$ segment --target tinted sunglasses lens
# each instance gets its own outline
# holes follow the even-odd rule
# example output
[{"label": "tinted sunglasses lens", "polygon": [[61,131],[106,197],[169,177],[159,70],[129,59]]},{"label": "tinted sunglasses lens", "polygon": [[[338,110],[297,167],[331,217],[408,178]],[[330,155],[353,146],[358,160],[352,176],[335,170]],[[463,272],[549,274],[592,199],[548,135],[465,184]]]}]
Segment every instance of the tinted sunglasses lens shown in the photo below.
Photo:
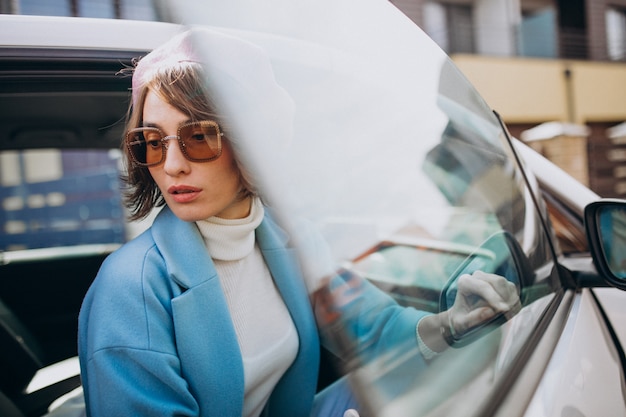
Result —
[{"label": "tinted sunglasses lens", "polygon": [[160,163],[163,156],[162,134],[157,130],[153,129],[139,128],[129,132],[127,136],[127,142],[131,153],[134,159],[141,164],[150,165]]},{"label": "tinted sunglasses lens", "polygon": [[211,122],[201,122],[188,125],[181,128],[179,133],[184,145],[185,152],[189,159],[200,161],[205,161],[214,159],[220,156],[221,152],[221,137],[218,125]]}]

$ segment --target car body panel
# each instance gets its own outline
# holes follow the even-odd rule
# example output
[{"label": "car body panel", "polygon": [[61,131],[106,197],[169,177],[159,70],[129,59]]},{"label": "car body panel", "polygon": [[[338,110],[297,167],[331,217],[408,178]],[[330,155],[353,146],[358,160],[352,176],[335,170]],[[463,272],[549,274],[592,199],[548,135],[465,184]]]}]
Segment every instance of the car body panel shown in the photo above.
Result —
[{"label": "car body panel", "polygon": [[0,22],[2,41],[2,48],[14,48],[34,47],[50,50],[69,48],[80,50],[89,50],[93,49],[106,50],[118,50],[123,49],[131,51],[145,52],[166,41],[181,30],[180,25],[170,23],[88,18],[75,18],[44,16],[0,15]]},{"label": "car body panel", "polygon": [[588,288],[576,294],[567,322],[536,392],[524,416],[528,417],[609,415],[614,416],[626,416],[626,408],[623,365],[597,304]]},{"label": "car body panel", "polygon": [[623,307],[626,306],[626,292],[621,291],[617,291],[613,288],[595,288],[593,291],[599,303],[606,314],[622,346],[626,346],[626,309]]}]

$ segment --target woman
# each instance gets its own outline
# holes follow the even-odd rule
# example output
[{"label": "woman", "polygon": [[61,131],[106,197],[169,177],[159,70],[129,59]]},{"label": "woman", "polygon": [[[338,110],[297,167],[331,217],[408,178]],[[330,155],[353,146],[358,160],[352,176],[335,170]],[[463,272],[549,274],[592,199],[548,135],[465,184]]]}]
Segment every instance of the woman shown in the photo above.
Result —
[{"label": "woman", "polygon": [[[155,207],[164,205],[150,229],[107,258],[84,300],[79,321],[79,352],[88,414],[92,416],[289,416],[341,416],[358,406],[343,380],[316,395],[320,342],[341,355],[346,347],[320,336],[319,326],[328,325],[327,297],[318,297],[318,323],[287,233],[277,224],[269,208],[263,205],[249,173],[239,160],[233,133],[204,89],[214,74],[202,67],[192,44],[190,32],[183,33],[140,60],[133,73],[133,99],[123,147],[129,163],[128,184],[128,205],[136,219],[143,218]],[[441,328],[459,331],[470,326],[481,315],[489,316],[508,309],[509,286],[484,273],[479,279],[488,285],[481,295],[490,306],[475,311],[455,304],[455,314],[432,315],[400,307],[362,280],[354,284],[337,276],[319,294],[334,297],[346,287],[353,290],[349,298],[331,300],[349,324],[355,340],[375,352],[407,345],[430,356],[447,347]],[[423,366],[427,358],[417,354],[413,370]],[[367,310],[369,317],[359,315]]]}]

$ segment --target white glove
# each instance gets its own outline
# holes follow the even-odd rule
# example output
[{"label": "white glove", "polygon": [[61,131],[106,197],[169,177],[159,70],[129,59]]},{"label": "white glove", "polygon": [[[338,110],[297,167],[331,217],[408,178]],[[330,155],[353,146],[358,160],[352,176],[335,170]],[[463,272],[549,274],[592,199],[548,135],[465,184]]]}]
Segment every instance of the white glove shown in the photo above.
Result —
[{"label": "white glove", "polygon": [[450,329],[454,335],[461,335],[472,328],[486,322],[501,312],[509,317],[518,313],[521,307],[519,296],[515,285],[501,276],[480,271],[476,271],[471,275],[462,275],[458,281],[458,290],[455,301],[449,312],[448,316]]},{"label": "white glove", "polygon": [[359,413],[354,409],[349,409],[344,412],[343,417],[360,417]]}]

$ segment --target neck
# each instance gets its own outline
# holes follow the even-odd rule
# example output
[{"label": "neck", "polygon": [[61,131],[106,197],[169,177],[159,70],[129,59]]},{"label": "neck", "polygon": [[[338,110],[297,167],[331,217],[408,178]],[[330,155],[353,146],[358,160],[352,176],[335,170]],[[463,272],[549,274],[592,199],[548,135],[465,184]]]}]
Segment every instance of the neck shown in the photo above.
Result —
[{"label": "neck", "polygon": [[252,200],[251,196],[246,195],[243,198],[239,197],[235,200],[227,210],[225,210],[217,216],[214,216],[224,219],[240,219],[245,218],[249,216],[251,211],[251,204]]}]

